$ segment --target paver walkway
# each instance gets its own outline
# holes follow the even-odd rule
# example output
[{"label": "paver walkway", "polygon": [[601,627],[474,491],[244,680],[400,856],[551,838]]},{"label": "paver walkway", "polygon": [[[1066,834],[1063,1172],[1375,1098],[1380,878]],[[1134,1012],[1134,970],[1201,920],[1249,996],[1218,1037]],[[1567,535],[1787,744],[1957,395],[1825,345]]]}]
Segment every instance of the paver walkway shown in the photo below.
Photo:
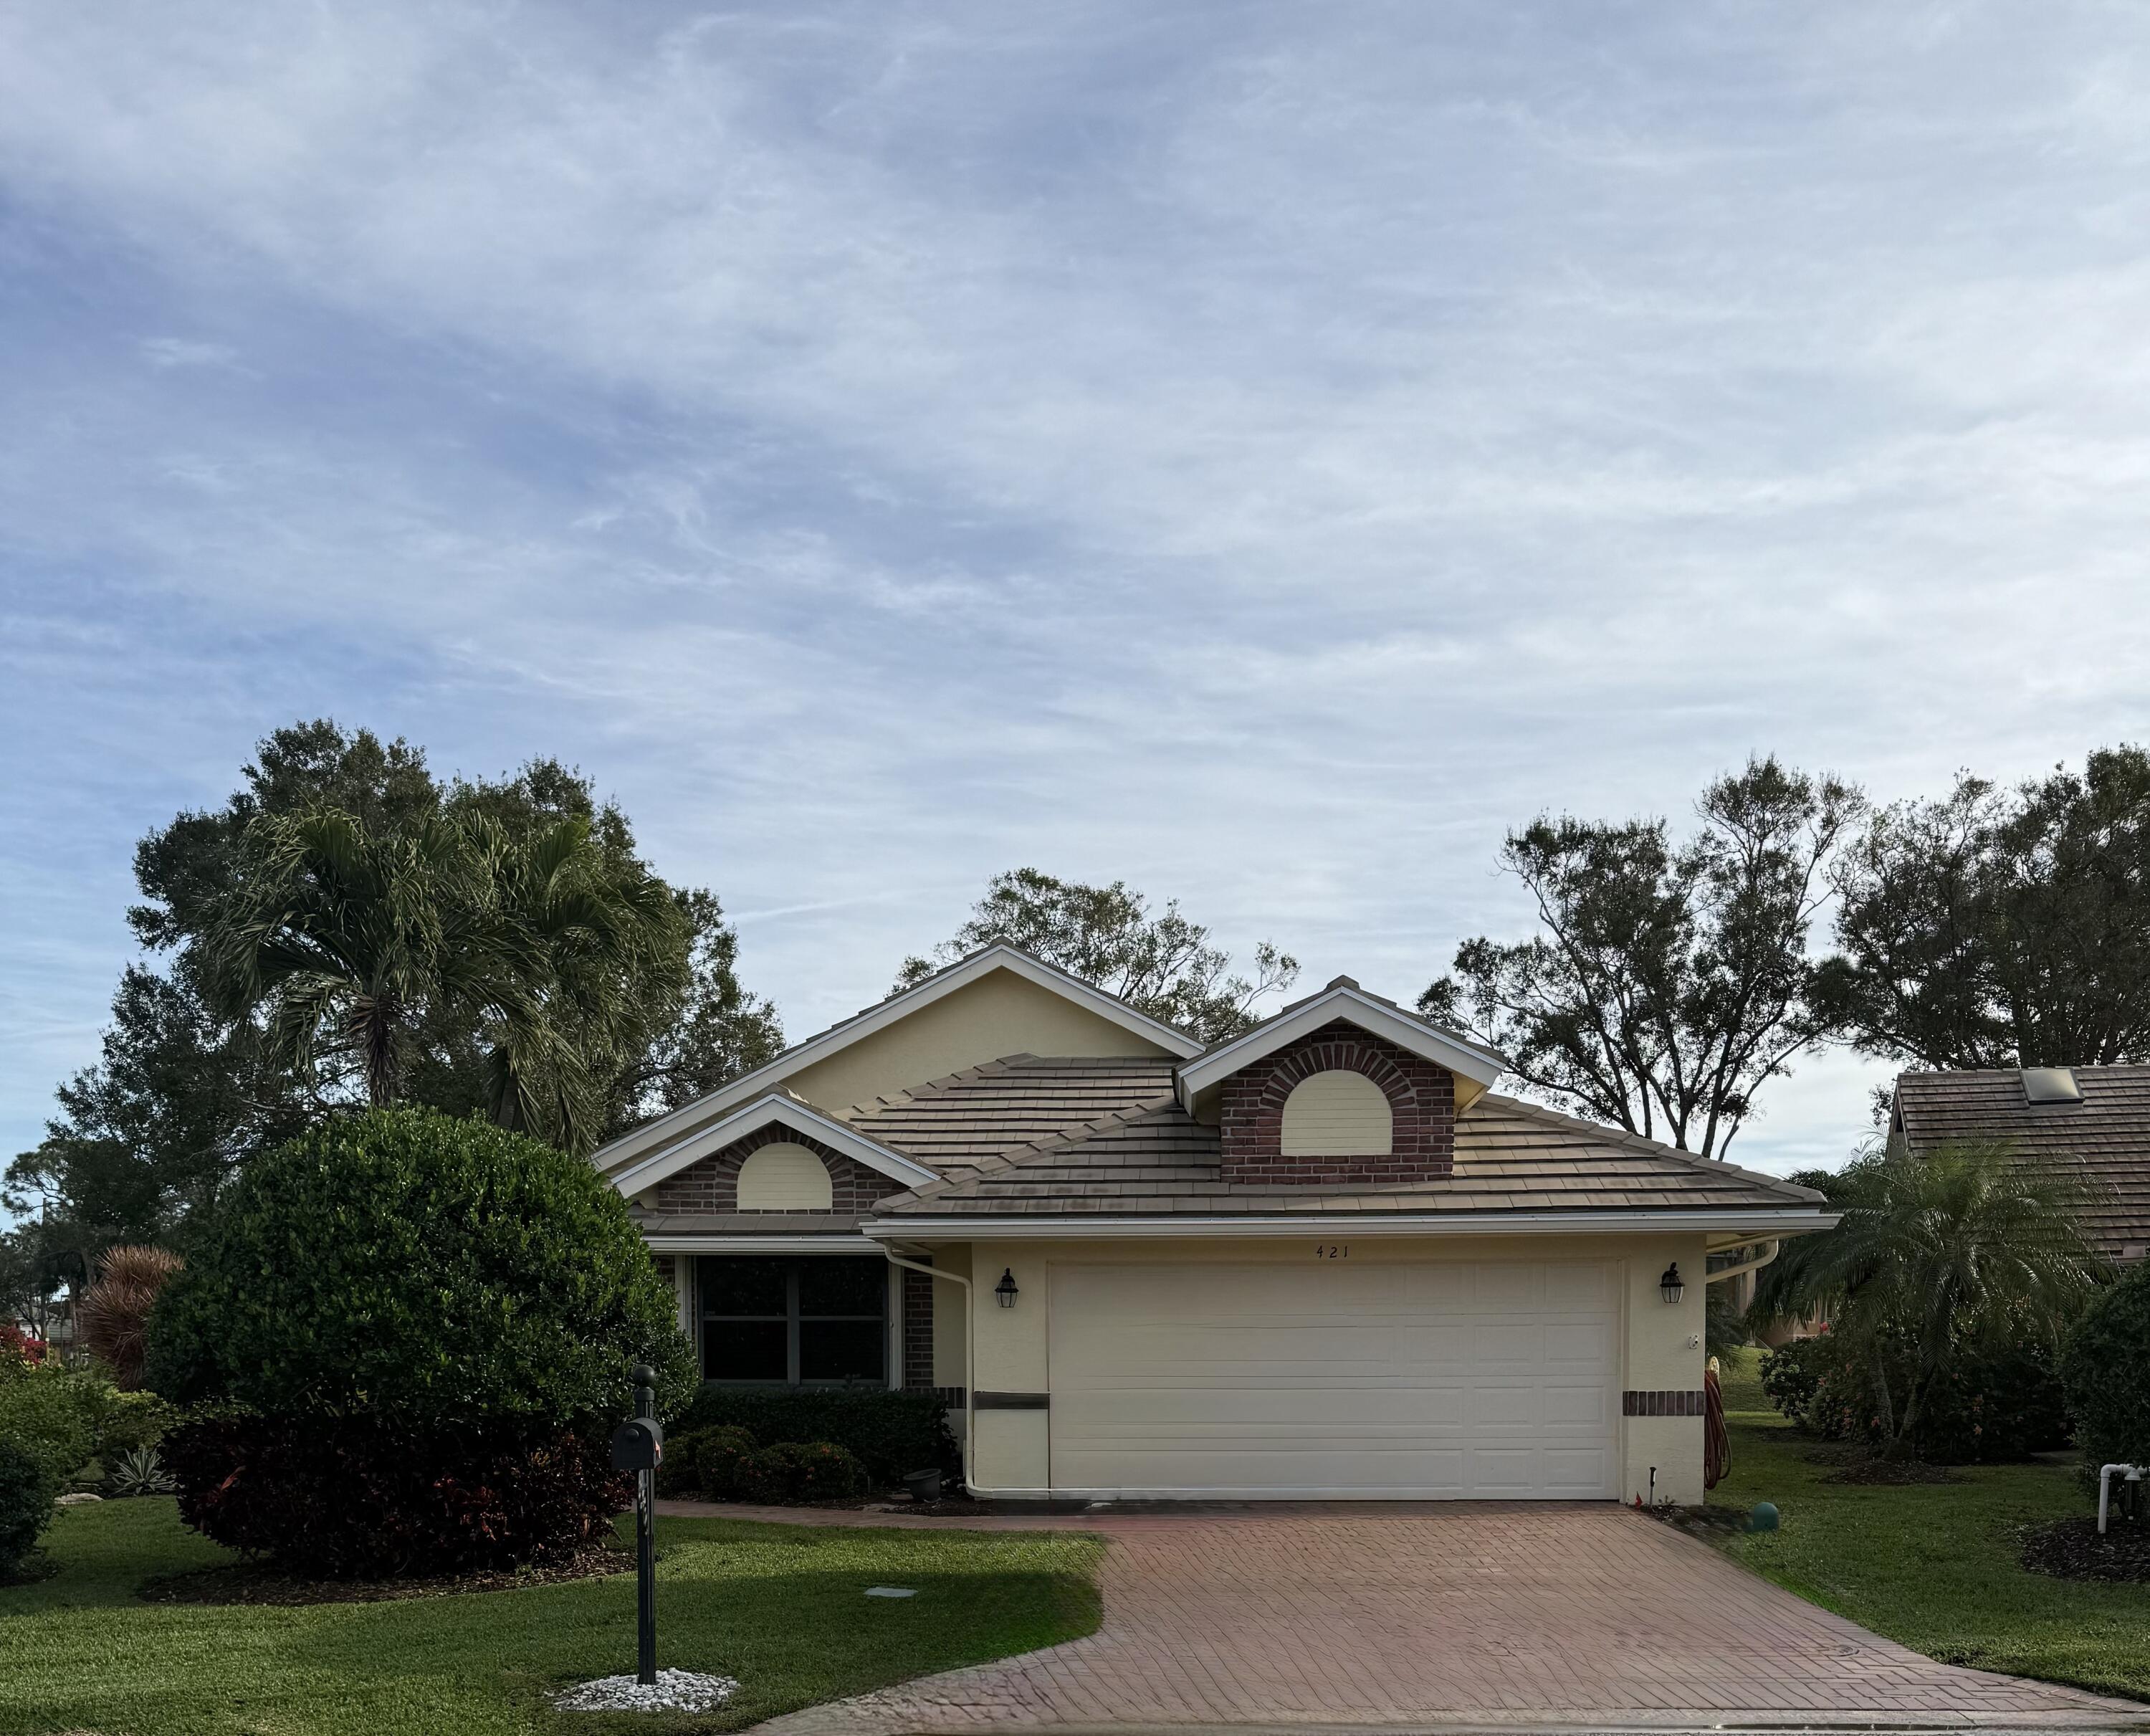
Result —
[{"label": "paver walkway", "polygon": [[1695,1728],[1724,1723],[2150,1729],[2150,1708],[2030,1681],[1939,1664],[1769,1585],[1704,1546],[1639,1515],[1602,1506],[1381,1504],[971,1521],[996,1529],[1080,1527],[1108,1536],[1103,1628],[1093,1637],[989,1665],[941,1674],[771,1721],[765,1736],[892,1736],[999,1725],[1076,1730],[1199,1726],[1279,1729],[1509,1725]]}]

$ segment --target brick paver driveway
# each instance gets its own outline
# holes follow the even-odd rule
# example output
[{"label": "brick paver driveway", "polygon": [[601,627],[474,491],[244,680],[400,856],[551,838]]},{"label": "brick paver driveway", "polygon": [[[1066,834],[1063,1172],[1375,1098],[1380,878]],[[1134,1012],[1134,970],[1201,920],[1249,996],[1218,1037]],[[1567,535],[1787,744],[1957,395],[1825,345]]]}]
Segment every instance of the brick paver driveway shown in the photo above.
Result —
[{"label": "brick paver driveway", "polygon": [[1693,1726],[1786,1723],[2150,1728],[2150,1708],[1933,1662],[1771,1587],[1703,1545],[1618,1507],[1461,1504],[1116,1514],[1057,1522],[1107,1534],[1103,1625],[1095,1636],[998,1663],[942,1674],[771,1722],[769,1736],[893,1736],[986,1725],[1113,1728],[1505,1725]]}]

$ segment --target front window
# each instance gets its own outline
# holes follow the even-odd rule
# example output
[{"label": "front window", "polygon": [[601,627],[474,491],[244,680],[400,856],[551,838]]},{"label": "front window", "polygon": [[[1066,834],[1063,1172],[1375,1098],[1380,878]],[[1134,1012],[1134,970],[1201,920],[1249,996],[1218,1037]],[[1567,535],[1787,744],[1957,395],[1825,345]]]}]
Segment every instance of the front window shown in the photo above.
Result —
[{"label": "front window", "polygon": [[713,1381],[800,1385],[886,1381],[886,1262],[877,1257],[762,1258],[709,1256],[698,1262],[704,1378]]}]

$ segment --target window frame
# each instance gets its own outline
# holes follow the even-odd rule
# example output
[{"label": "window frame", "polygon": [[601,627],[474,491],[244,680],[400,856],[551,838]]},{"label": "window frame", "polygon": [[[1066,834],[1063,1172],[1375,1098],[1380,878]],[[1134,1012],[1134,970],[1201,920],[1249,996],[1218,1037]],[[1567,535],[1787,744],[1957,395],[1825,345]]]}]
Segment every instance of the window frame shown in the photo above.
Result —
[{"label": "window frame", "polygon": [[[893,1269],[881,1256],[841,1254],[698,1254],[695,1271],[699,1361],[703,1383],[733,1387],[783,1387],[809,1390],[836,1389],[864,1385],[891,1389],[896,1358],[890,1342],[897,1317],[886,1273]],[[876,1337],[881,1366],[880,1375],[805,1379],[801,1375],[802,1325],[810,1322],[865,1323],[869,1320],[878,1327]],[[782,1378],[719,1376],[709,1373],[711,1330],[730,1323],[770,1322],[782,1319],[785,1326],[785,1374]],[[805,1314],[802,1311],[800,1278],[808,1263],[831,1260],[873,1261],[885,1274],[876,1292],[880,1309],[876,1314]],[[749,1260],[784,1268],[784,1314],[721,1314],[711,1311],[708,1299],[712,1287],[705,1281],[709,1263],[744,1263]]]}]

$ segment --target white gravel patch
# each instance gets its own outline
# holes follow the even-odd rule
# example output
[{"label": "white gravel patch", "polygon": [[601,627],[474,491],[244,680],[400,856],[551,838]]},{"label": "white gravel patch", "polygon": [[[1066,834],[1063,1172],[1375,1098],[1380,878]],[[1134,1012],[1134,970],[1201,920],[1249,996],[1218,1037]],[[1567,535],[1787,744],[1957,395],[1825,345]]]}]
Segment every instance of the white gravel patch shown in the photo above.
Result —
[{"label": "white gravel patch", "polygon": [[726,1704],[739,1687],[734,1678],[674,1669],[659,1669],[654,1685],[641,1685],[633,1674],[618,1675],[592,1681],[554,1697],[554,1705],[559,1710],[589,1712],[680,1711],[695,1713],[714,1710]]}]

